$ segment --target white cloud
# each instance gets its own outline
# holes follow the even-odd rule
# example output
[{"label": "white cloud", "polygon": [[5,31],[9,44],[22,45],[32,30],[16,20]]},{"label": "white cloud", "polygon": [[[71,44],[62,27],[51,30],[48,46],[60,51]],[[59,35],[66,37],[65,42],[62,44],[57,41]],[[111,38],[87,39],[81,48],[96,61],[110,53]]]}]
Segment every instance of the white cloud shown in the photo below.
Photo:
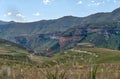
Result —
[{"label": "white cloud", "polygon": [[24,20],[25,16],[19,13],[17,13],[16,16],[17,17],[23,18]]},{"label": "white cloud", "polygon": [[80,1],[76,4],[82,4],[83,2],[84,1]]},{"label": "white cloud", "polygon": [[36,16],[38,16],[42,15],[38,12],[32,15]]},{"label": "white cloud", "polygon": [[93,0],[92,0],[90,4],[87,5],[90,6],[97,6],[101,5],[105,3],[104,1],[100,2],[96,2]]},{"label": "white cloud", "polygon": [[12,15],[12,12],[8,12],[7,14],[8,16]]},{"label": "white cloud", "polygon": [[9,13],[3,15],[6,17],[7,16],[11,16],[12,14],[12,12],[7,12]]},{"label": "white cloud", "polygon": [[20,21],[24,21],[25,20],[25,16],[19,12],[6,12],[8,13],[4,14],[5,17],[9,17],[11,19],[9,20]]},{"label": "white cloud", "polygon": [[99,3],[95,3],[91,4],[88,4],[88,6],[99,6],[101,4]]},{"label": "white cloud", "polygon": [[24,18],[26,17],[20,13],[15,13],[9,12],[3,15],[6,16],[14,16]]},{"label": "white cloud", "polygon": [[52,1],[48,0],[43,0],[43,3],[47,5],[48,4]]}]

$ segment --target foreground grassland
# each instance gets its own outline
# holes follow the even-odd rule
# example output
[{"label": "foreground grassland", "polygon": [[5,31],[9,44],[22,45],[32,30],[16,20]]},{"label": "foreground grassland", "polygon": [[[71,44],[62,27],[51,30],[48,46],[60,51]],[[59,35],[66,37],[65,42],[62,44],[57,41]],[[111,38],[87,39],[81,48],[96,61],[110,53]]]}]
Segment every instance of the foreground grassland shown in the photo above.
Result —
[{"label": "foreground grassland", "polygon": [[50,58],[37,56],[32,55],[28,54],[26,50],[21,49],[10,46],[12,47],[10,47],[7,45],[8,48],[6,49],[5,50],[6,46],[1,46],[0,49],[0,79],[120,79],[120,51],[107,49],[101,48],[76,48],[61,52]]}]

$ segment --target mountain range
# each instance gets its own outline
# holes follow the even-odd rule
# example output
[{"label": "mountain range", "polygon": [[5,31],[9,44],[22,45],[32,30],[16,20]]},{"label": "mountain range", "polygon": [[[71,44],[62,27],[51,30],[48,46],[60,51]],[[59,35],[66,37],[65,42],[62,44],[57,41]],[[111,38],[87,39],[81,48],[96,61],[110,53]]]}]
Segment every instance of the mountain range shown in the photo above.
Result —
[{"label": "mountain range", "polygon": [[[85,17],[63,16],[65,17],[63,17],[58,19],[48,20],[43,20],[35,22],[26,23],[12,22],[6,22],[0,21],[0,37],[17,43],[25,47],[30,48],[30,49],[39,51],[46,50],[51,50],[55,52],[73,47],[78,43],[83,42],[90,42],[94,44],[99,47],[104,47],[114,49],[118,49],[120,48],[120,44],[119,39],[120,41],[120,34],[119,36],[120,30],[119,31],[120,21],[120,8],[118,8],[110,12],[105,12],[93,14],[89,16]],[[49,51],[44,51],[47,52]]]},{"label": "mountain range", "polygon": [[111,12],[103,13],[99,13],[93,14],[89,16],[85,17],[81,17],[67,16],[62,17],[62,18],[50,20],[43,20],[35,22],[26,23],[22,23],[14,22],[13,21],[6,23],[8,22],[5,22],[1,21],[0,24],[0,36],[7,38],[12,36],[13,38],[13,36],[26,35],[40,34],[51,33],[61,31],[59,32],[63,31],[62,32],[66,30],[71,27],[82,24],[91,23],[99,22],[110,21],[115,21],[120,20],[120,8],[119,8],[117,9],[116,9]]}]

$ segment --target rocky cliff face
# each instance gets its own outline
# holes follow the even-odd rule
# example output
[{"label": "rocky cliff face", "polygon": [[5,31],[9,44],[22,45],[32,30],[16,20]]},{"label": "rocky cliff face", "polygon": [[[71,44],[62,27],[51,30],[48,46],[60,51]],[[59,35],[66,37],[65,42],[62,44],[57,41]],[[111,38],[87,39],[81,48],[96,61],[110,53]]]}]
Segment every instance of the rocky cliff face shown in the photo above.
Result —
[{"label": "rocky cliff face", "polygon": [[71,37],[60,36],[59,41],[59,43],[61,48],[71,43],[80,41],[81,40],[85,37],[83,36],[69,36]]},{"label": "rocky cliff face", "polygon": [[[79,42],[82,40],[84,40],[88,35],[89,34],[96,33],[100,33],[102,29],[100,28],[91,28],[87,27],[89,28],[85,27],[87,28],[77,28],[73,29],[72,27],[71,31],[65,32],[64,31],[63,35],[59,36],[59,43],[61,48],[68,45],[72,43]],[[106,36],[107,38],[109,33],[107,32],[106,32],[105,36],[106,34]]]}]

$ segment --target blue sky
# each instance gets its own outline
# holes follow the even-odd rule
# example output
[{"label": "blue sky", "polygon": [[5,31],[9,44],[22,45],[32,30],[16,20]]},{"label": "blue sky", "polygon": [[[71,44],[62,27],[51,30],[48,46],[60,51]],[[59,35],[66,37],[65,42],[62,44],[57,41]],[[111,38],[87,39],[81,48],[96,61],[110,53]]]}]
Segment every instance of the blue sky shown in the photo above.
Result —
[{"label": "blue sky", "polygon": [[0,20],[7,21],[12,21],[10,20],[21,22],[27,22],[36,21],[44,19],[54,19],[59,18],[65,16],[71,15],[74,16],[82,17],[99,12],[110,12],[115,9],[119,7],[120,7],[120,0],[0,0]]}]

